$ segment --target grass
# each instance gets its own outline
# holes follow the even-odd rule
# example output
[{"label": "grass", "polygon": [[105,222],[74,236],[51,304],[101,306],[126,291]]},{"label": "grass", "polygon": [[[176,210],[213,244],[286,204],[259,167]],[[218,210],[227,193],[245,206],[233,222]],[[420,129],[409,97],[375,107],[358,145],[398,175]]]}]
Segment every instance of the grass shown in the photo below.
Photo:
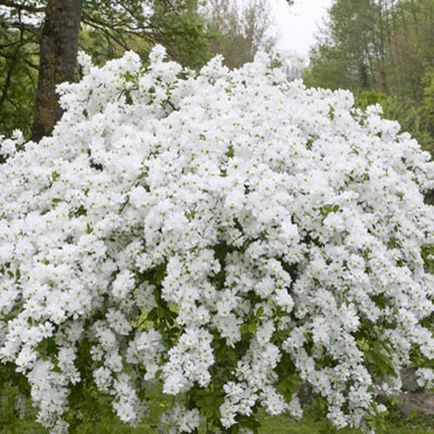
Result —
[{"label": "grass", "polygon": [[[263,426],[259,433],[264,434],[331,434],[336,432],[325,421],[316,421],[308,418],[300,422],[292,421],[284,417],[271,417],[267,416],[263,418]],[[414,416],[405,420],[395,420],[395,422],[389,421],[386,424],[385,434],[434,434],[434,420],[425,419],[419,416]],[[340,434],[361,434],[358,430],[345,429],[337,432]]]},{"label": "grass", "polygon": [[[104,399],[100,396],[86,407],[85,422],[71,430],[71,434],[156,434],[156,430],[151,427],[157,424],[160,414],[167,408],[168,402],[161,394],[156,391],[150,402],[151,406],[149,417],[138,428],[133,428],[118,421],[111,410],[109,399]],[[260,418],[261,424],[259,434],[361,434],[359,430],[347,429],[336,431],[321,414],[320,410],[313,405],[306,412],[306,417],[301,421],[296,421],[285,416],[273,417],[262,412]],[[46,430],[34,422],[35,412],[27,400],[26,416],[24,420],[18,418],[14,403],[15,399],[6,399],[5,395],[0,400],[0,434],[48,434]],[[378,431],[378,434],[434,434],[434,417],[425,417],[415,414],[411,414],[405,419],[401,417],[397,411],[392,411],[385,421],[384,429]],[[204,430],[200,430],[199,434],[206,434]],[[13,392],[8,397],[14,397]]]},{"label": "grass", "polygon": [[[334,430],[325,420],[309,416],[302,421],[298,422],[286,417],[273,417],[264,415],[260,418],[262,426],[258,433],[263,434],[360,434],[359,430],[346,429],[339,431]],[[117,421],[114,416],[106,416],[98,422],[91,422],[82,424],[72,433],[76,434],[154,434],[157,432],[150,426],[157,420],[157,415],[154,411],[150,422],[142,424],[139,428],[132,428]],[[385,430],[380,432],[386,434],[434,434],[434,419],[414,415],[404,419],[395,416],[395,421],[390,419],[386,423]],[[43,429],[37,424],[27,421],[16,420],[5,426],[0,422],[0,434],[47,434],[47,431]]]}]

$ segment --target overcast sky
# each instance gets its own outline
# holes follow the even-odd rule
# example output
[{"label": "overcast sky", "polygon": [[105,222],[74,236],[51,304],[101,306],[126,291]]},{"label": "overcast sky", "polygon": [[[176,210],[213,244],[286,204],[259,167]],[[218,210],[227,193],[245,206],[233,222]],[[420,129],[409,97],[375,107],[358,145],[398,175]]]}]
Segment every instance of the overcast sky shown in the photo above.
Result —
[{"label": "overcast sky", "polygon": [[318,26],[322,23],[333,0],[295,0],[295,4],[290,9],[287,5],[285,0],[271,0],[275,13],[275,20],[281,34],[279,45],[282,49],[288,50],[304,56],[308,54],[311,47],[315,42],[315,36],[318,31]]}]

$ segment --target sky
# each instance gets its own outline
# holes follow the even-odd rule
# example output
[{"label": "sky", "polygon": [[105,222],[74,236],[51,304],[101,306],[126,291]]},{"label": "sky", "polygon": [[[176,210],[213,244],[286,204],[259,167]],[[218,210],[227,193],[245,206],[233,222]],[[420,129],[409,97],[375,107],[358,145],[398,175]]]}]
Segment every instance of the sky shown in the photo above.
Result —
[{"label": "sky", "polygon": [[304,57],[309,54],[309,50],[315,43],[315,36],[318,32],[318,28],[322,23],[327,14],[327,10],[331,5],[333,0],[295,0],[294,5],[289,8],[284,0],[271,0],[274,11],[274,18],[280,34],[278,46],[283,50],[293,52]]}]

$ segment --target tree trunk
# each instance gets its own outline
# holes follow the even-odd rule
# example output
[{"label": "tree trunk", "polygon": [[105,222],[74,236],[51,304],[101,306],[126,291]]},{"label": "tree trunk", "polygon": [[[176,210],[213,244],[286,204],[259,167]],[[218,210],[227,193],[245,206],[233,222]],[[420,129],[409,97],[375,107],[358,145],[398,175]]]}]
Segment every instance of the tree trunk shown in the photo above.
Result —
[{"label": "tree trunk", "polygon": [[56,123],[62,115],[62,111],[58,103],[58,97],[55,91],[58,84],[67,81],[74,81],[77,77],[77,63],[78,41],[83,0],[48,0],[45,19],[40,38],[40,59],[38,85],[35,107],[35,115],[32,133],[32,139],[36,141],[47,135],[51,134]]}]

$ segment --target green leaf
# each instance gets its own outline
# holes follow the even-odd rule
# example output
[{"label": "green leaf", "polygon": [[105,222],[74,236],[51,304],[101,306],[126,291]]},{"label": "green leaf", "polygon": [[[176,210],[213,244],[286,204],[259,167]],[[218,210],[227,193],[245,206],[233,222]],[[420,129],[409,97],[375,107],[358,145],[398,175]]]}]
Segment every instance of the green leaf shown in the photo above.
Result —
[{"label": "green leaf", "polygon": [[332,213],[336,213],[340,210],[340,206],[337,204],[325,204],[327,205],[323,205],[320,209],[320,212],[321,216],[325,219],[328,215]]}]

